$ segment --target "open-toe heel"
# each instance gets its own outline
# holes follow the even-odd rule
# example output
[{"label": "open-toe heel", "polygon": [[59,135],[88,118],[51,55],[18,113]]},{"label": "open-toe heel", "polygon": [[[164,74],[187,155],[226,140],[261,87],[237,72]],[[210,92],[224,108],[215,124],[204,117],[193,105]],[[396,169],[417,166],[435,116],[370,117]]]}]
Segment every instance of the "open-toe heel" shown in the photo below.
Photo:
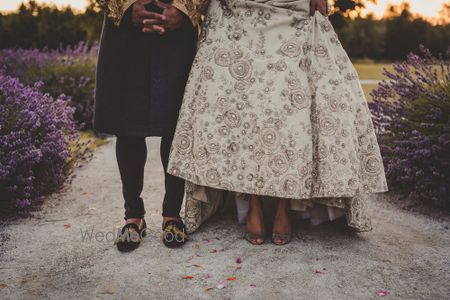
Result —
[{"label": "open-toe heel", "polygon": [[290,225],[289,230],[287,233],[279,233],[272,231],[272,235],[271,240],[273,244],[281,246],[285,245],[291,242],[292,238],[292,228],[293,224],[292,221],[292,217],[291,212],[288,212],[287,219],[288,217],[289,227]]},{"label": "open-toe heel", "polygon": [[[253,245],[262,245],[265,241],[265,235],[263,234],[257,234],[249,232],[248,231],[244,229],[243,236],[243,238],[249,242]],[[261,242],[258,242],[258,240],[261,240]]]},{"label": "open-toe heel", "polygon": [[[280,246],[285,245],[291,242],[292,238],[292,234],[291,232],[286,234],[281,234],[273,233],[272,236],[272,243]],[[282,241],[280,242],[277,241]]]}]

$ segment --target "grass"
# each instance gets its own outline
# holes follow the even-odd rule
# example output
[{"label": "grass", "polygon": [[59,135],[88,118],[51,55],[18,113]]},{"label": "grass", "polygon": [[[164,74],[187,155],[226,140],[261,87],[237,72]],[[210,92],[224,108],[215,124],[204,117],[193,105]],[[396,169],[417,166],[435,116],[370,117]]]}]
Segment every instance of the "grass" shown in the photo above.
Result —
[{"label": "grass", "polygon": [[78,164],[82,161],[89,159],[94,151],[99,147],[103,145],[108,143],[108,140],[97,137],[92,131],[80,131],[79,134],[78,140],[72,143],[70,146],[71,155],[68,164],[68,170],[72,169]]},{"label": "grass", "polygon": [[365,80],[380,80],[384,79],[383,73],[383,69],[386,68],[391,71],[393,70],[391,65],[389,64],[375,63],[355,63],[355,67],[360,77],[360,79]]},{"label": "grass", "polygon": [[108,140],[106,139],[100,138],[95,135],[92,131],[88,130],[89,131],[82,131],[79,133],[80,141],[90,141],[90,150],[94,151],[97,148],[108,143]]},{"label": "grass", "polygon": [[366,98],[368,102],[372,101],[372,96],[369,94],[378,86],[375,84],[363,84],[362,87]]},{"label": "grass", "polygon": [[[380,80],[384,79],[383,72],[384,68],[388,69],[388,70],[392,71],[392,64],[375,63],[361,62],[356,62],[354,65],[358,73],[361,80]],[[367,100],[371,102],[371,98],[370,93],[378,86],[375,84],[363,84],[362,86]]]}]

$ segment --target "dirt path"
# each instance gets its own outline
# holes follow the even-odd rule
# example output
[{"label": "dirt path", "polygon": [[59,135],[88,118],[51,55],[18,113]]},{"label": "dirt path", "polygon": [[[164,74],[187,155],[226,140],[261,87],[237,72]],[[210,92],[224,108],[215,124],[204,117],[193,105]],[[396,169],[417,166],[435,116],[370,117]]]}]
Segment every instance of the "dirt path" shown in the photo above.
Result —
[{"label": "dirt path", "polygon": [[[357,235],[347,233],[337,224],[329,224],[316,228],[302,223],[297,236],[292,243],[284,247],[278,247],[269,243],[259,247],[252,246],[241,239],[241,231],[233,216],[225,214],[206,224],[183,249],[168,250],[159,243],[160,206],[163,192],[162,170],[157,149],[158,139],[149,139],[150,148],[146,174],[144,197],[148,214],[146,219],[154,233],[132,254],[121,254],[112,246],[111,237],[122,221],[122,204],[119,176],[116,167],[113,142],[100,148],[92,161],[76,172],[77,176],[67,191],[48,200],[36,218],[4,224],[0,229],[2,244],[0,248],[0,299],[73,299],[77,298],[152,299],[378,299],[377,291],[383,288],[390,292],[389,299],[445,299],[450,295],[450,223],[448,218],[439,219],[398,209],[380,196],[372,201],[374,232]],[[221,289],[216,286],[230,277],[237,278]],[[98,235],[90,240],[80,233],[87,231]],[[242,259],[241,269],[236,268],[236,258]],[[108,241],[99,235],[109,232]],[[181,279],[188,274],[193,279]]]}]

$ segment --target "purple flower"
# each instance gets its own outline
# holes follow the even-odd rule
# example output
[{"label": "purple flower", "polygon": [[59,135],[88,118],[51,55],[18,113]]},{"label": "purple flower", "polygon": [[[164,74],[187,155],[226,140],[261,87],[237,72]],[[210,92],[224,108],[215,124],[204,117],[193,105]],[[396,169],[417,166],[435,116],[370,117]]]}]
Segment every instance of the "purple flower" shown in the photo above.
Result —
[{"label": "purple flower", "polygon": [[81,127],[87,129],[92,127],[95,80],[95,69],[97,56],[99,48],[98,43],[90,47],[85,43],[81,43],[77,46],[51,50],[47,49],[40,50],[36,49],[6,49],[0,50],[0,72],[13,77],[17,77],[23,83],[34,87],[40,90],[44,93],[49,93],[53,98],[57,98],[63,95],[68,99],[69,105],[75,108],[74,118]]},{"label": "purple flower", "polygon": [[0,209],[2,215],[12,215],[16,213],[20,215],[27,215],[31,209],[36,208],[42,197],[56,190],[62,186],[66,178],[67,172],[67,161],[69,157],[69,143],[76,138],[75,124],[72,116],[74,109],[68,106],[67,100],[61,99],[54,99],[50,96],[41,92],[34,87],[24,86],[18,79],[0,74]]},{"label": "purple flower", "polygon": [[431,52],[422,46],[420,55],[410,54],[405,62],[394,64],[394,72],[385,71],[386,80],[379,84],[378,88],[372,92],[373,102],[369,104],[374,117],[374,124],[378,135],[391,189],[412,196],[417,197],[431,204],[443,207],[450,208],[450,199],[447,192],[450,185],[450,52],[438,58],[432,56]]}]

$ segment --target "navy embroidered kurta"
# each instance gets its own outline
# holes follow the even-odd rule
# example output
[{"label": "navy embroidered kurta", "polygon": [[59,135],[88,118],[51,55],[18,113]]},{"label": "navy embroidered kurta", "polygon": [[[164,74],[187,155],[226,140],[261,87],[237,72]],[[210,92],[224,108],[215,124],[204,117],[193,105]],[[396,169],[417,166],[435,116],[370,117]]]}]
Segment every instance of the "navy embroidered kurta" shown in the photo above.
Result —
[{"label": "navy embroidered kurta", "polygon": [[187,78],[194,58],[197,38],[197,29],[189,22],[185,22],[181,28],[161,35],[144,33],[131,25],[129,9],[121,21],[118,28],[114,23],[112,18],[105,17],[102,34],[97,69],[97,79],[94,124],[95,131],[124,136],[160,136],[171,135],[175,128]]}]

